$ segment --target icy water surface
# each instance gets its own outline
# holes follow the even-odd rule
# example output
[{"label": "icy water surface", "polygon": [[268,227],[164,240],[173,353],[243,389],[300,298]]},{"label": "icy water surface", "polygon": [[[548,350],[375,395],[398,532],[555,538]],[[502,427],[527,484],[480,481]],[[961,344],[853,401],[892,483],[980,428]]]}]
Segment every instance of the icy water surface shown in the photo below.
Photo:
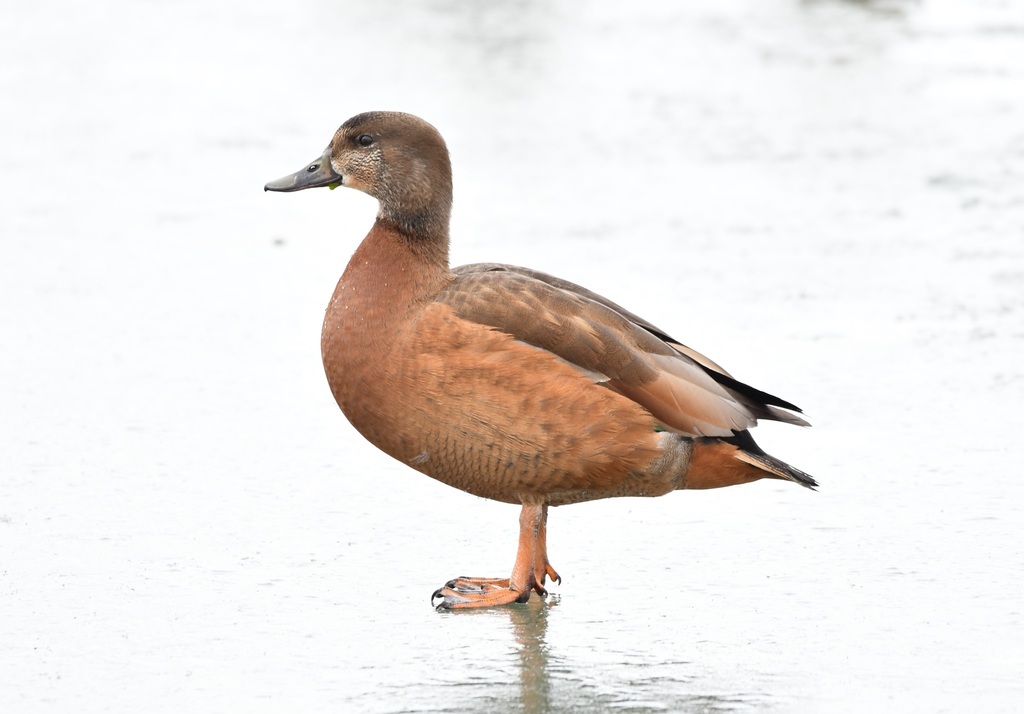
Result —
[{"label": "icy water surface", "polygon": [[[21,3],[2,10],[0,222],[0,711],[39,711],[526,711],[1018,711],[1024,704],[1024,479],[1019,414],[1024,391],[1024,10],[1018,2],[856,2],[752,0],[689,2],[129,2]],[[804,406],[815,428],[762,425],[755,434],[764,448],[819,478],[819,493],[777,483],[556,508],[550,516],[550,556],[564,579],[547,601],[482,613],[435,614],[428,595],[453,575],[507,575],[515,551],[518,510],[447,489],[376,452],[352,431],[331,400],[319,362],[319,323],[336,279],[375,214],[373,200],[350,191],[264,195],[262,185],[316,157],[343,119],[370,108],[408,110],[433,122],[448,139],[456,172],[453,262],[498,261],[528,265],[581,283],[640,313],[750,383]]]}]

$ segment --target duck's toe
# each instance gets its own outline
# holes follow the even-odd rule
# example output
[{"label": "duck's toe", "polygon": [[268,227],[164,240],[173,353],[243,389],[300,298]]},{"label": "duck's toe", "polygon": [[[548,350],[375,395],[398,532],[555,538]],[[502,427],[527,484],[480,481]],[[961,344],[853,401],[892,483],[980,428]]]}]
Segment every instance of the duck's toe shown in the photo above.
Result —
[{"label": "duck's toe", "polygon": [[[553,582],[560,585],[561,583],[561,577],[549,563],[545,563],[544,570],[543,574]],[[544,580],[542,577],[537,580],[543,584]]]},{"label": "duck's toe", "polygon": [[478,608],[500,606],[520,602],[526,602],[529,598],[533,588],[527,588],[521,591],[510,588],[509,578],[484,578],[460,577],[449,581],[431,595],[431,603],[438,611],[447,610]]}]

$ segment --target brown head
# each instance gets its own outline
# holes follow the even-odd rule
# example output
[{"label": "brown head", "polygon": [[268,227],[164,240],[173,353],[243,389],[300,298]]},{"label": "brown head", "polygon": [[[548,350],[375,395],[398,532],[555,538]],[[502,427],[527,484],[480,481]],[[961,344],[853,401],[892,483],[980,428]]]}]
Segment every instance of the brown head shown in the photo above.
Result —
[{"label": "brown head", "polygon": [[451,165],[445,141],[433,126],[413,115],[396,112],[367,112],[349,119],[337,131],[322,156],[298,172],[266,184],[266,191],[292,191],[325,186],[333,189],[340,185],[358,189],[376,198],[380,205],[378,218],[396,225],[401,232],[411,237],[430,238],[447,241],[452,199]]}]

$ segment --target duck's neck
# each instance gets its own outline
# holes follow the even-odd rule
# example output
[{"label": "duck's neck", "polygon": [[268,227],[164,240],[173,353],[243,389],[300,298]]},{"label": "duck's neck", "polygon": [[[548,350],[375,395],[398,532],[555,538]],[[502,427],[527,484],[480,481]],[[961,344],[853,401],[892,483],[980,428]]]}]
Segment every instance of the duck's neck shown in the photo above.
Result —
[{"label": "duck's neck", "polygon": [[[371,243],[370,248],[384,249],[383,243],[394,244],[399,252],[388,256],[392,259],[413,261],[420,270],[433,270],[441,268],[447,273],[449,265],[449,237],[447,215],[441,223],[427,220],[395,220],[379,214],[372,229],[360,246],[359,250]],[[382,245],[376,246],[379,241]]]},{"label": "duck's neck", "polygon": [[353,255],[337,287],[328,311],[328,323],[336,320],[352,326],[354,320],[365,320],[376,324],[378,329],[389,323],[404,319],[410,310],[419,309],[425,301],[429,301],[449,283],[452,277],[448,264],[448,236],[416,236],[407,234],[400,227],[385,219],[378,219]]}]

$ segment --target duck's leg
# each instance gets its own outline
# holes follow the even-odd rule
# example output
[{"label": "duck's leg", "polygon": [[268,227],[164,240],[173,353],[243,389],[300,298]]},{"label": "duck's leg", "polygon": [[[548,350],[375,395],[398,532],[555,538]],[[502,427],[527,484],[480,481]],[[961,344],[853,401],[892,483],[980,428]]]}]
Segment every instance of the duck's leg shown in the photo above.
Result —
[{"label": "duck's leg", "polygon": [[432,594],[432,600],[441,599],[436,609],[460,609],[499,606],[516,602],[527,602],[533,589],[542,595],[547,595],[543,585],[546,574],[557,580],[557,574],[547,562],[545,537],[547,532],[545,526],[547,505],[524,503],[520,517],[520,533],[517,555],[511,577],[506,579],[461,577],[452,580]]},{"label": "duck's leg", "polygon": [[[537,543],[537,549],[535,559],[535,580],[540,586],[544,585],[546,576],[554,582],[561,584],[561,578],[548,561],[546,545],[546,525],[548,513],[548,507],[546,503],[543,507],[542,517],[539,528]],[[538,591],[543,595],[543,587],[540,587]]]}]

